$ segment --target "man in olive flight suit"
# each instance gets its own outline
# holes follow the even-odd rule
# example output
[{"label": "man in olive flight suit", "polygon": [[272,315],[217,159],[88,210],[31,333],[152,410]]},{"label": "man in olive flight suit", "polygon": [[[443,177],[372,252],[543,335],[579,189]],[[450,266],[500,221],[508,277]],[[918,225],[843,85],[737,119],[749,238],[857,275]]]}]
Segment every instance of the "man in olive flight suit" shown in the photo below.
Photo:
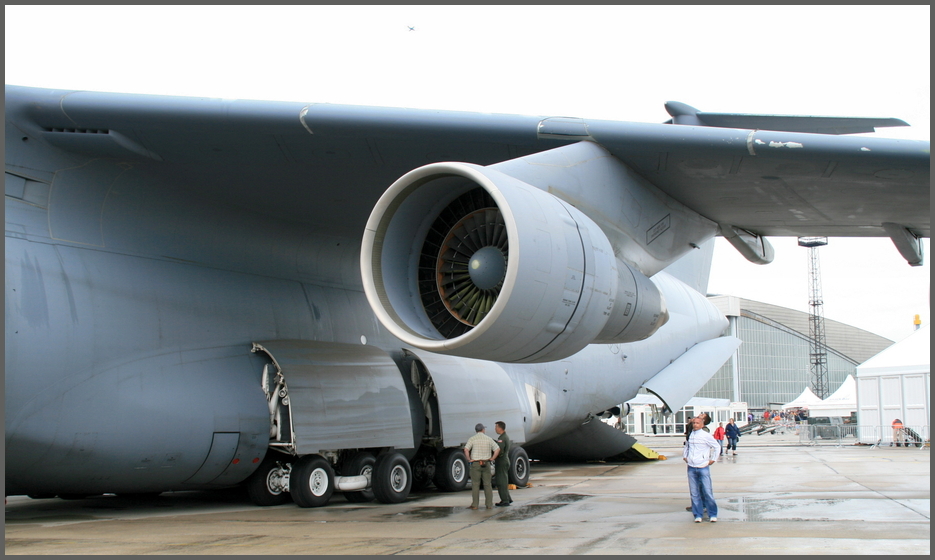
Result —
[{"label": "man in olive flight suit", "polygon": [[505,424],[502,420],[495,423],[495,429],[497,436],[495,440],[500,450],[495,463],[496,467],[496,479],[500,502],[495,505],[501,507],[509,506],[512,502],[508,489],[509,481],[510,460],[509,453],[511,446],[511,441],[505,430]]}]

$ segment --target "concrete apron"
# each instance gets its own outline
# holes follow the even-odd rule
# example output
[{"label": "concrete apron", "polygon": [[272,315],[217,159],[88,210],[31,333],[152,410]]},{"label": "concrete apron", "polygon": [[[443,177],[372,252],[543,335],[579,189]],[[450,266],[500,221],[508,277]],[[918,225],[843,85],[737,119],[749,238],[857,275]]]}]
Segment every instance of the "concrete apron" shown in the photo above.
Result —
[{"label": "concrete apron", "polygon": [[348,503],[338,492],[325,508],[303,509],[291,504],[269,508],[253,507],[240,492],[171,492],[145,503],[111,495],[74,501],[11,497],[6,507],[5,542],[7,554],[719,554],[929,554],[929,450],[924,448],[812,447],[797,445],[797,436],[742,436],[737,454],[724,457],[712,466],[713,488],[719,507],[718,524],[692,522],[680,437],[644,437],[639,441],[670,459],[636,463],[532,464],[532,488],[514,490],[512,507],[470,510],[470,490],[457,493],[421,492],[399,505]]}]

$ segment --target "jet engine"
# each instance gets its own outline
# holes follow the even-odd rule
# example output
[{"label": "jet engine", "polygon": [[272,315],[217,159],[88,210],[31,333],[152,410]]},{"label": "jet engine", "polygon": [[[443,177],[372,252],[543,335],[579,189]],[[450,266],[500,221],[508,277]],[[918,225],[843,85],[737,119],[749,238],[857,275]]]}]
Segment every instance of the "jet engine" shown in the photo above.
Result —
[{"label": "jet engine", "polygon": [[668,318],[662,295],[650,279],[617,258],[607,237],[595,222],[571,205],[542,190],[491,167],[449,162],[426,165],[407,173],[389,187],[373,209],[363,237],[361,265],[365,294],[382,324],[404,343],[433,352],[505,362],[543,362],[566,358],[593,342],[614,343],[642,340],[657,330]]}]

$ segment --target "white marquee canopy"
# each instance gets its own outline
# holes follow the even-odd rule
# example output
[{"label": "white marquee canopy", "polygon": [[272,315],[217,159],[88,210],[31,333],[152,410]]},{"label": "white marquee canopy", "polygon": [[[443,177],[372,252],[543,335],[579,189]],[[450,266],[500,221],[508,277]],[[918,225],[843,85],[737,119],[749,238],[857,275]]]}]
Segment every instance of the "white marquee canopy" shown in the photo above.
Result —
[{"label": "white marquee canopy", "polygon": [[788,410],[794,408],[809,408],[813,405],[820,403],[822,399],[815,395],[807,385],[802,393],[797,398],[782,406],[782,410]]}]

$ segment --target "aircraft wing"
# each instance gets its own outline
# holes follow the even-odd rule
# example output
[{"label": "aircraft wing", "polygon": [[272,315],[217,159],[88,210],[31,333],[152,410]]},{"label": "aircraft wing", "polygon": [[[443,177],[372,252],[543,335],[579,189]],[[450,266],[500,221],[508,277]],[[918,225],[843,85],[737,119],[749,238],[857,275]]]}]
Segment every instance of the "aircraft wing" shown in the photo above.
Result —
[{"label": "aircraft wing", "polygon": [[[160,162],[153,173],[176,174],[208,196],[265,211],[280,218],[313,223],[326,230],[359,236],[374,201],[400,175],[418,166],[440,161],[459,161],[487,165],[582,141],[596,142],[667,195],[711,221],[765,236],[890,236],[883,224],[897,224],[916,237],[930,236],[930,142],[730,128],[369,107],[58,91],[6,86],[7,112],[25,117],[21,137],[53,144],[68,152],[127,159],[137,166]],[[319,203],[357,201],[345,215],[335,216]],[[15,152],[8,151],[7,168],[16,170]],[[714,123],[735,121],[713,118]]]},{"label": "aircraft wing", "polygon": [[678,126],[663,127],[628,123],[625,132],[597,122],[591,129],[592,137],[670,196],[715,222],[729,224],[769,236],[823,236],[864,237],[887,236],[880,224],[897,221],[921,236],[929,237],[929,197],[930,151],[928,142],[774,131]]}]

